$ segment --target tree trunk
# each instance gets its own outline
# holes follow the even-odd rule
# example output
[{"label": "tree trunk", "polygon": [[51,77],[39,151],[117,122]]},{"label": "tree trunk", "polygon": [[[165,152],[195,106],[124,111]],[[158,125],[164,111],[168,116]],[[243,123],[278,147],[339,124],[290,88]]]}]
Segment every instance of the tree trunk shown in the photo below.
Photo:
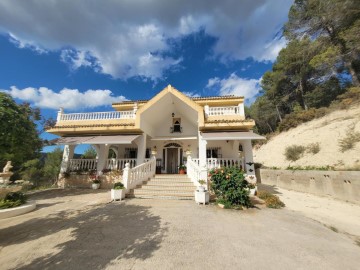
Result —
[{"label": "tree trunk", "polygon": [[278,108],[278,105],[275,105],[277,112],[280,122],[282,122],[282,118]]},{"label": "tree trunk", "polygon": [[352,78],[352,81],[353,85],[357,87],[360,86],[359,78],[358,78],[356,73],[350,61],[346,59],[344,59],[345,65],[347,69],[348,69],[350,74]]}]

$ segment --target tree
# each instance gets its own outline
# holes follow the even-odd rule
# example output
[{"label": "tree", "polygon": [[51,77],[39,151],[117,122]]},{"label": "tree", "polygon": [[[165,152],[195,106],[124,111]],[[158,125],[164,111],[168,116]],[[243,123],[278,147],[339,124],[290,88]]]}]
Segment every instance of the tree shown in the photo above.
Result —
[{"label": "tree", "polygon": [[14,165],[14,169],[15,173],[25,162],[33,159],[39,157],[40,151],[42,147],[42,141],[40,138],[35,121],[37,121],[41,118],[39,109],[30,107],[30,105],[26,103],[17,105],[10,95],[0,92],[0,121],[1,125],[0,134],[0,167],[3,167],[7,160],[11,160]]},{"label": "tree", "polygon": [[289,40],[300,40],[307,36],[313,40],[320,40],[323,46],[322,57],[325,61],[332,61],[338,57],[343,67],[351,76],[352,82],[355,86],[359,86],[359,76],[354,66],[360,57],[359,51],[351,46],[358,42],[353,42],[358,36],[351,35],[358,33],[359,22],[360,18],[360,1],[356,0],[296,0],[289,12],[289,20],[285,27],[285,34]]},{"label": "tree", "polygon": [[82,156],[83,159],[95,159],[97,155],[96,150],[91,146],[89,146],[85,151]]},{"label": "tree", "polygon": [[61,148],[57,147],[50,153],[48,153],[45,159],[43,170],[44,174],[45,177],[49,178],[54,185],[57,182],[61,164],[62,160],[62,156],[63,152]]}]

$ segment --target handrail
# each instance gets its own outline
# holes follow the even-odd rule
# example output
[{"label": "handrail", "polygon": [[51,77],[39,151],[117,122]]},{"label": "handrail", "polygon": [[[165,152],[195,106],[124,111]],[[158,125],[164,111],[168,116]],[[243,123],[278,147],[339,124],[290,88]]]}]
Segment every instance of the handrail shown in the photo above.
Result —
[{"label": "handrail", "polygon": [[151,177],[155,175],[156,167],[156,158],[152,157],[149,161],[139,165],[133,168],[130,168],[130,164],[126,162],[125,168],[123,172],[123,183],[128,192],[129,190],[134,188],[138,185],[149,179]]},{"label": "handrail", "polygon": [[75,121],[94,120],[98,120],[119,119],[131,119],[135,118],[135,115],[133,110],[129,111],[117,111],[103,112],[99,112],[79,113],[61,114],[59,118],[59,121]]},{"label": "handrail", "polygon": [[201,186],[201,183],[200,185],[199,180],[204,180],[206,183],[206,190],[207,188],[207,169],[206,167],[202,168],[195,162],[194,162],[190,156],[187,159],[187,165],[186,163],[187,170],[187,174],[193,183],[197,186]]}]

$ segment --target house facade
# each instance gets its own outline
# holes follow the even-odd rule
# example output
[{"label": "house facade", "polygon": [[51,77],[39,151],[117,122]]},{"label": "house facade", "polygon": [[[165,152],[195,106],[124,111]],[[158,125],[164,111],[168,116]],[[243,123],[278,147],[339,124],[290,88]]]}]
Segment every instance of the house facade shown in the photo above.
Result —
[{"label": "house facade", "polygon": [[[111,104],[115,111],[105,112],[77,113],[66,114],[61,108],[58,113],[56,125],[47,132],[61,136],[58,143],[65,144],[61,172],[80,170],[97,170],[99,175],[104,169],[117,170],[123,170],[123,180],[133,182],[132,187],[139,181],[151,174],[177,174],[181,165],[187,165],[187,173],[196,186],[198,179],[207,179],[207,171],[212,168],[224,166],[236,166],[242,168],[247,174],[251,181],[256,181],[253,160],[251,140],[265,139],[252,132],[255,122],[245,117],[244,108],[244,98],[232,96],[210,97],[189,97],[169,85],[150,100],[127,101]],[[75,147],[81,144],[90,144],[96,149],[97,159],[73,159]],[[109,158],[110,148],[114,156]],[[131,184],[127,183],[129,189]]]}]

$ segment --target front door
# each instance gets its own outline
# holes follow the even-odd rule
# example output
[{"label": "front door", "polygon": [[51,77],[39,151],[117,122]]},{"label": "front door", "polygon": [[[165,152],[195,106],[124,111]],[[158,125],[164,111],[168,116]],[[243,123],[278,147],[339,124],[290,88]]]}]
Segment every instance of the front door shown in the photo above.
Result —
[{"label": "front door", "polygon": [[180,148],[167,148],[167,173],[170,174],[174,174],[178,173],[178,168],[179,164],[178,159],[178,149]]}]

